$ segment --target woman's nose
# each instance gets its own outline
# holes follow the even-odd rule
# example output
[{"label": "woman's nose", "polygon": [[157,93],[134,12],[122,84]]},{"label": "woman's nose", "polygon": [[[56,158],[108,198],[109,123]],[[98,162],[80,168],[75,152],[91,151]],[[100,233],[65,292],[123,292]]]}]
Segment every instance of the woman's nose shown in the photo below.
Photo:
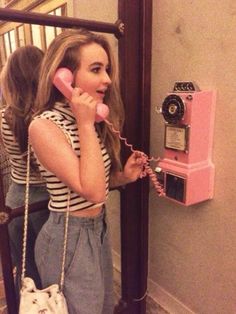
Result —
[{"label": "woman's nose", "polygon": [[104,72],[103,78],[103,82],[107,84],[108,85],[112,84],[111,83],[111,80],[109,74],[106,72]]}]

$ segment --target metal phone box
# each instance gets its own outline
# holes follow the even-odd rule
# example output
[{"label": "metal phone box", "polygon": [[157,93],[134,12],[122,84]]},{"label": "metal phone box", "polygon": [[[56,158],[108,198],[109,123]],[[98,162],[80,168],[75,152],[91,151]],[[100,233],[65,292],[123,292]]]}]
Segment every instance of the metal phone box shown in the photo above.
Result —
[{"label": "metal phone box", "polygon": [[165,120],[164,152],[164,156],[158,163],[158,168],[161,172],[166,197],[176,202],[188,206],[213,198],[214,174],[214,166],[212,162],[212,153],[214,120],[216,95],[215,91],[202,91],[192,82],[176,82],[172,93],[168,94],[164,100],[161,108],[161,112]]}]

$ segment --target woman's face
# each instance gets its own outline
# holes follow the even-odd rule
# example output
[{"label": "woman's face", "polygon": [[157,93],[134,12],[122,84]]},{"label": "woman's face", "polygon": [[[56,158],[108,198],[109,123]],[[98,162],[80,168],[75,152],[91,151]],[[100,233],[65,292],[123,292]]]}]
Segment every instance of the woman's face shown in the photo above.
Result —
[{"label": "woman's face", "polygon": [[80,87],[83,91],[88,93],[91,96],[98,102],[103,102],[104,97],[109,85],[111,84],[111,80],[109,76],[109,62],[107,54],[105,50],[99,45],[95,43],[93,43],[81,47],[80,52],[80,66],[76,73],[75,80],[75,86]]}]

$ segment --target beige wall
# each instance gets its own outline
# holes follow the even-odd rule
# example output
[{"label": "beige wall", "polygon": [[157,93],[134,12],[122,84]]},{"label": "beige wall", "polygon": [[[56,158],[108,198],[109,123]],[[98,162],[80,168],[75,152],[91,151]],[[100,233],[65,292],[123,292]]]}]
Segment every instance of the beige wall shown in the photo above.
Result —
[{"label": "beige wall", "polygon": [[74,15],[79,18],[84,19],[89,19],[104,22],[114,23],[117,19],[117,8],[118,4],[117,0],[104,0],[100,2],[96,0],[75,0],[73,1],[74,5]]},{"label": "beige wall", "polygon": [[215,190],[214,199],[188,208],[177,205],[170,201],[158,198],[153,190],[150,191],[150,228],[149,251],[149,290],[151,294],[155,298],[174,314],[195,312],[201,314],[231,314],[236,313],[236,191],[235,183],[236,171],[235,157],[236,149],[236,116],[235,111],[236,81],[235,77],[236,69],[236,2],[232,0],[200,0],[196,1],[186,0],[153,0],[153,38],[152,61],[152,87],[151,144],[152,154],[157,155],[163,152],[163,119],[155,113],[155,105],[161,105],[167,93],[171,91],[174,81],[183,80],[193,80],[197,82],[201,89],[217,89],[217,96],[213,156],[213,161],[216,167]]}]

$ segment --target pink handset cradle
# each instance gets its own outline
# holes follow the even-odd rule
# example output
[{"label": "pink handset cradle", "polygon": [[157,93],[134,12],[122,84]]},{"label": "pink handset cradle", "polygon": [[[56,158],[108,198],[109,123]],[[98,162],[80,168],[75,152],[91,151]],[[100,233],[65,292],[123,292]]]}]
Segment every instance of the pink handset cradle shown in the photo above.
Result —
[{"label": "pink handset cradle", "polygon": [[[71,85],[73,80],[73,75],[71,71],[67,68],[62,67],[64,68],[60,68],[57,70],[53,80],[53,83],[58,90],[69,100],[71,99],[73,89]],[[97,109],[95,121],[100,122],[107,118],[108,114],[109,114],[109,110],[108,106],[102,103],[98,103],[97,105]]]}]

